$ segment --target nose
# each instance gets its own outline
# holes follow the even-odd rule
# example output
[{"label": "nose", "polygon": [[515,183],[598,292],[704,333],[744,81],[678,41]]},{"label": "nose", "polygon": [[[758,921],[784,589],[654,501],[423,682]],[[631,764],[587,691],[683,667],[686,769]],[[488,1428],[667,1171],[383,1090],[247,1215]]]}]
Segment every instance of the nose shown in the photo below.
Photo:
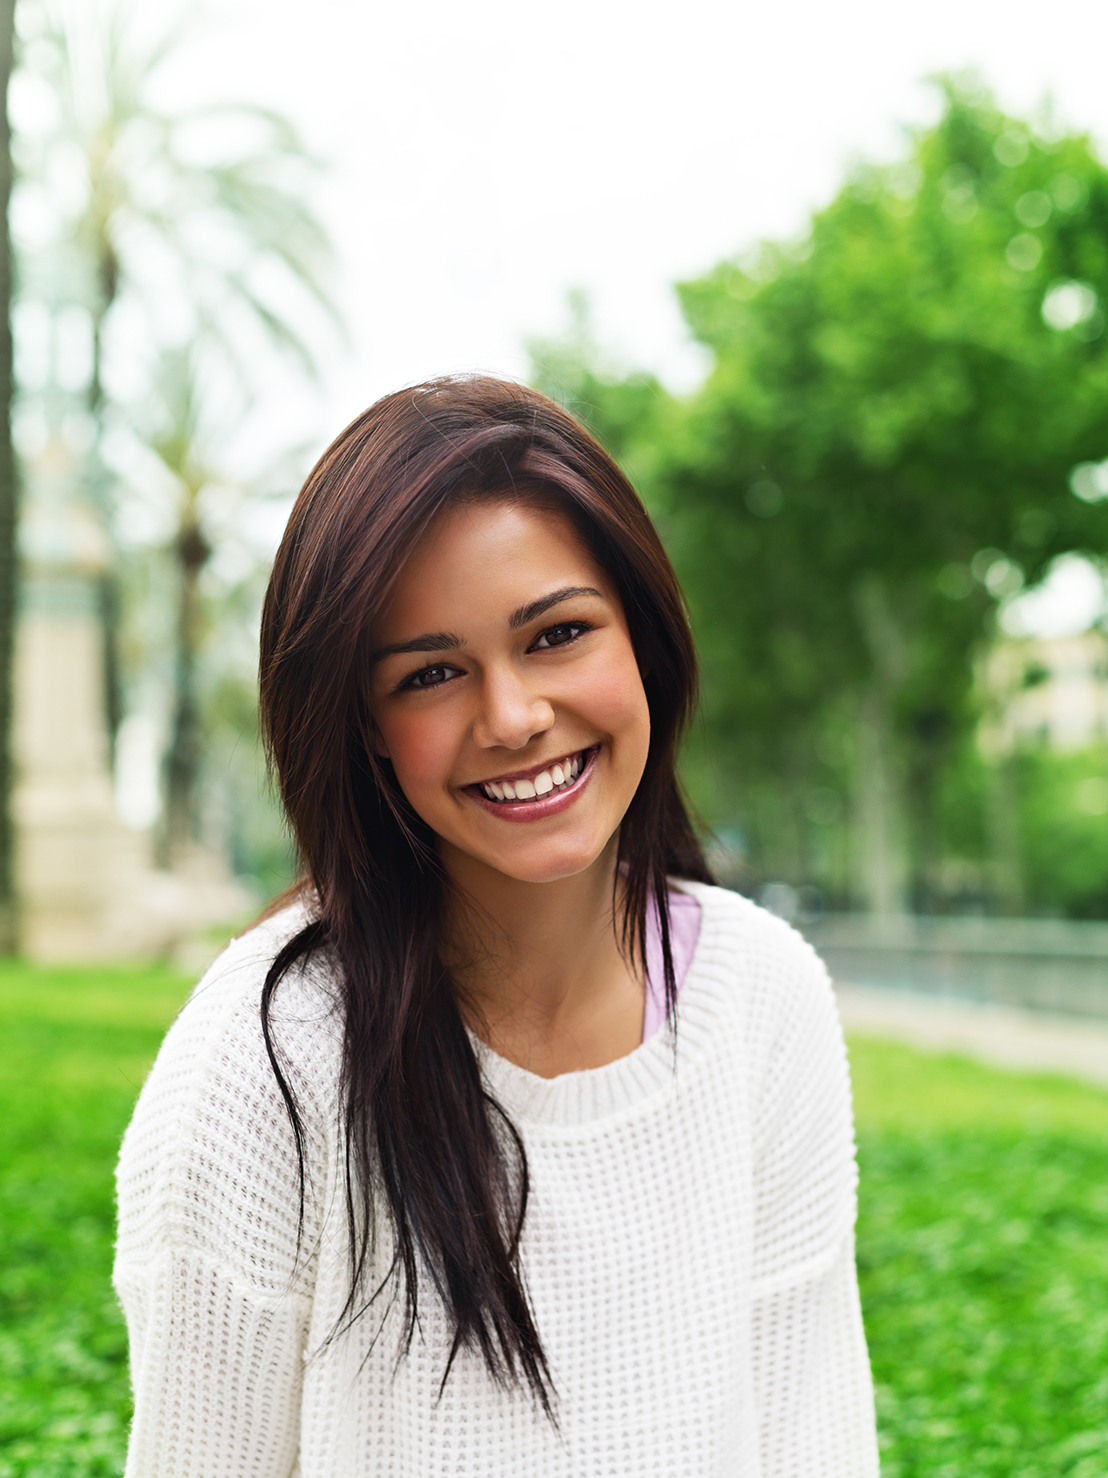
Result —
[{"label": "nose", "polygon": [[548,699],[528,687],[518,674],[508,669],[486,673],[481,689],[480,707],[473,725],[473,740],[479,748],[523,749],[534,738],[550,729],[556,720],[554,710]]}]

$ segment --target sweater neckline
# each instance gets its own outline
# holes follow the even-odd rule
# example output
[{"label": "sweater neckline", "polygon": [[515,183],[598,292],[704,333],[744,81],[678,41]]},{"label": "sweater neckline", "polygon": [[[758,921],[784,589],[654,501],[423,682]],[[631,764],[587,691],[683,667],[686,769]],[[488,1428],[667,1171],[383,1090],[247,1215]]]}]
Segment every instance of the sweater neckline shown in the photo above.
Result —
[{"label": "sweater neckline", "polygon": [[683,1070],[710,1048],[718,1034],[715,1029],[726,995],[734,991],[734,949],[721,948],[721,934],[726,932],[725,910],[729,895],[723,890],[681,879],[674,886],[695,896],[702,910],[698,940],[677,1003],[676,1056],[673,1028],[669,1022],[628,1054],[598,1068],[573,1071],[550,1078],[541,1077],[501,1056],[471,1032],[471,1037],[488,1090],[516,1123],[570,1128],[622,1113],[662,1093],[674,1091],[678,1059]]}]

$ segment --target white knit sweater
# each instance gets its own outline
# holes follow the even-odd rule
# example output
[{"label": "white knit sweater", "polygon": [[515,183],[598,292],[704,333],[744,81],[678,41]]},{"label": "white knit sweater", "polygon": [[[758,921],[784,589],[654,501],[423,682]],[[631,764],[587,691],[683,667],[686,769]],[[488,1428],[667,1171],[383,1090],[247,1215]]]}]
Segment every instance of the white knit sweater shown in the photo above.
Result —
[{"label": "white knit sweater", "polygon": [[524,1394],[497,1389],[476,1355],[462,1353],[439,1400],[450,1331],[432,1293],[422,1297],[419,1330],[409,1355],[397,1361],[398,1308],[384,1297],[346,1334],[328,1343],[347,1293],[348,1266],[335,1098],[340,1029],[325,977],[290,975],[275,997],[274,1023],[306,1118],[309,1179],[302,1257],[296,1260],[298,1183],[291,1133],[260,1036],[259,989],[276,948],[303,920],[292,910],[234,942],[203,979],[167,1036],[124,1139],[119,1170],[119,1236],[115,1280],[129,1325],[135,1413],[126,1472],[129,1478],[717,1478],[869,1478],[878,1473],[871,1386],[852,1260],[855,1175],[847,1063],[827,975],[809,946],[782,922],[725,890],[683,883],[702,903],[701,937],[679,999],[677,1047],[668,1026],[620,1061],[545,1081],[478,1047],[487,1082],[524,1136],[533,1185],[522,1250],[525,1277],[559,1396],[557,1431]]}]

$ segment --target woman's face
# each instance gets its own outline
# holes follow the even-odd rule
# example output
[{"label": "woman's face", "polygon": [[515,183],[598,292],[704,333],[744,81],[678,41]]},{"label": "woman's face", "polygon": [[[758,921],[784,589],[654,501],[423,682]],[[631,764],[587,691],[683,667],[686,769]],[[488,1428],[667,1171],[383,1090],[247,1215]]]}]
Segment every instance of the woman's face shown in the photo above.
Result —
[{"label": "woman's face", "polygon": [[617,830],[645,770],[650,730],[647,702],[620,601],[610,580],[585,549],[568,518],[548,507],[496,501],[448,508],[428,530],[404,568],[387,611],[371,632],[373,656],[371,687],[377,749],[391,760],[398,782],[414,809],[438,835],[444,862],[452,872],[473,860],[521,882],[546,882],[576,874],[596,862]]}]

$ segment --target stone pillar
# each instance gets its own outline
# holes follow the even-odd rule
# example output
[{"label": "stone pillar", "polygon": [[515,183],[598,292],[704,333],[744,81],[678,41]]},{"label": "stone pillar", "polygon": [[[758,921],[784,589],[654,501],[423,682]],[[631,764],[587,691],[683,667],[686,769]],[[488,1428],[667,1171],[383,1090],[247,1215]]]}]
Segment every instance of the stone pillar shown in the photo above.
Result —
[{"label": "stone pillar", "polygon": [[15,732],[16,783],[13,804],[17,833],[17,872],[23,952],[40,959],[86,959],[104,956],[104,918],[114,909],[113,892],[122,877],[142,868],[142,838],[123,827],[116,817],[105,720],[102,641],[97,609],[99,580],[109,555],[94,517],[71,492],[76,460],[63,443],[53,442],[34,468],[21,530],[22,593],[15,662]]},{"label": "stone pillar", "polygon": [[175,952],[205,926],[240,923],[252,902],[214,858],[203,876],[154,870],[150,836],[127,828],[116,816],[106,720],[103,646],[97,596],[109,553],[95,517],[75,490],[80,465],[62,442],[53,442],[31,470],[29,496],[21,528],[22,594],[15,667],[15,816],[22,952],[34,959],[86,961]]}]

